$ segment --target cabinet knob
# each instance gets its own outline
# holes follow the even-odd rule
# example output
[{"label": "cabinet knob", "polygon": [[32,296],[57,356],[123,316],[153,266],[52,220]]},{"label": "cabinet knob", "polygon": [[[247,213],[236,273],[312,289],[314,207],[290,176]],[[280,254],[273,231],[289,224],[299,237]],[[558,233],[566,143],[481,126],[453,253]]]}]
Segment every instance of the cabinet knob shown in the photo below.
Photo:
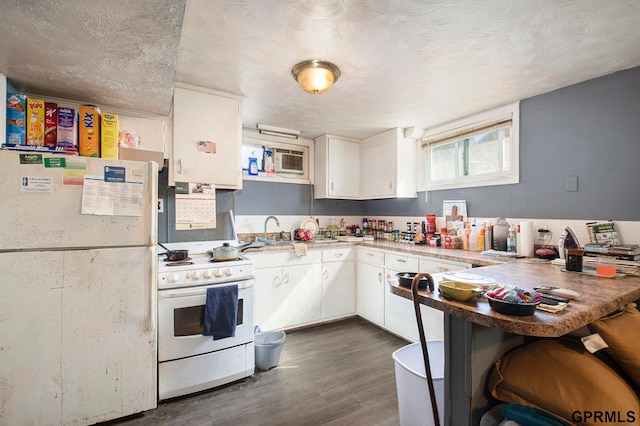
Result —
[{"label": "cabinet knob", "polygon": [[330,187],[331,191],[334,191],[335,186],[333,181],[332,183],[331,181]]},{"label": "cabinet knob", "polygon": [[378,274],[378,278],[379,282],[382,282],[382,274],[380,271]]},{"label": "cabinet knob", "polygon": [[289,283],[289,278],[288,274],[286,275],[285,275],[283,280],[283,284],[285,284],[285,285]]},{"label": "cabinet knob", "polygon": [[326,279],[324,280],[328,279],[328,270],[324,270],[323,273],[323,279]]}]

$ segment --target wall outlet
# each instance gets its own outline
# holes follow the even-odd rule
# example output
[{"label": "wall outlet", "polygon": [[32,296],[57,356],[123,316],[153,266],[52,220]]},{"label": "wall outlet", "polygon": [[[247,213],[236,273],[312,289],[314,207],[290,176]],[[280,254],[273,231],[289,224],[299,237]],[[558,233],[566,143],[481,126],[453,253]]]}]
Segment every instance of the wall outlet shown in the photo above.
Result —
[{"label": "wall outlet", "polygon": [[157,212],[160,213],[164,213],[164,200],[163,198],[159,198],[158,201],[158,208]]}]

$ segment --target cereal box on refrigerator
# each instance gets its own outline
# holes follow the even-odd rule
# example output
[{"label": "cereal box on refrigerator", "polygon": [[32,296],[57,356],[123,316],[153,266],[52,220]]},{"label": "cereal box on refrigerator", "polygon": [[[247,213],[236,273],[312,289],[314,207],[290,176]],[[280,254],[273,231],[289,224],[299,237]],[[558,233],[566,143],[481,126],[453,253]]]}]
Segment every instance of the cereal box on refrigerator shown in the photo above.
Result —
[{"label": "cereal box on refrigerator", "polygon": [[118,115],[111,113],[106,112],[102,113],[101,132],[101,158],[118,159],[119,147],[118,148],[119,140],[119,126]]},{"label": "cereal box on refrigerator", "polygon": [[101,115],[99,108],[92,105],[80,105],[79,110],[79,135],[78,139],[79,153],[81,156],[100,157],[100,141],[101,133],[100,131]]},{"label": "cereal box on refrigerator", "polygon": [[78,146],[77,123],[78,119],[76,109],[71,108],[58,107],[58,114],[57,139],[57,147],[59,147],[66,151],[78,151]]},{"label": "cereal box on refrigerator", "polygon": [[15,93],[7,93],[6,104],[6,144],[25,145],[26,141],[25,137],[26,133],[26,96]]},{"label": "cereal box on refrigerator", "polygon": [[26,144],[33,146],[44,146],[44,140],[45,110],[45,101],[41,99],[27,97],[27,129],[26,127],[27,136]]},{"label": "cereal box on refrigerator", "polygon": [[57,146],[57,136],[58,114],[58,104],[50,102],[45,102],[45,121],[44,142],[44,146],[54,148]]}]

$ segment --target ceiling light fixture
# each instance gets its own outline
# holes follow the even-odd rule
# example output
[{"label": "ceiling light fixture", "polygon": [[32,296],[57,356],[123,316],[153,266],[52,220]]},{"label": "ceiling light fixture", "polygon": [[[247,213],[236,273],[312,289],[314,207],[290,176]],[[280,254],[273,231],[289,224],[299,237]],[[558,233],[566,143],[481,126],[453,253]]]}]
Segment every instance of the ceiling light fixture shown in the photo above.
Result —
[{"label": "ceiling light fixture", "polygon": [[297,139],[300,137],[301,131],[262,124],[258,123],[257,126],[259,133],[267,135],[284,137],[288,138]]},{"label": "ceiling light fixture", "polygon": [[327,92],[338,79],[340,75],[340,71],[337,66],[329,62],[317,60],[308,60],[299,63],[294,66],[291,71],[294,78],[302,88],[305,91],[312,94],[319,94]]}]

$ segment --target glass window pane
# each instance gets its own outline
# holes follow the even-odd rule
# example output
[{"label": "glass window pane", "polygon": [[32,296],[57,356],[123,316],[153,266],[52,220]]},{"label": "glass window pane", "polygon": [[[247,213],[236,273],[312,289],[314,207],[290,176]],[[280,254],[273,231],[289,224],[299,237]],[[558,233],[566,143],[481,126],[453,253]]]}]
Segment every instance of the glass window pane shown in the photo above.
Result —
[{"label": "glass window pane", "polygon": [[467,175],[472,176],[485,174],[498,173],[500,170],[501,148],[500,131],[493,131],[473,136],[468,138]]},{"label": "glass window pane", "polygon": [[247,145],[243,144],[241,148],[242,164],[243,170],[248,170],[249,157],[257,157],[258,171],[264,171],[263,163],[264,157],[264,147],[257,145]]},{"label": "glass window pane", "polygon": [[431,149],[431,157],[430,172],[431,180],[435,181],[436,180],[451,179],[456,177],[456,143],[450,143],[443,145],[437,146]]}]

